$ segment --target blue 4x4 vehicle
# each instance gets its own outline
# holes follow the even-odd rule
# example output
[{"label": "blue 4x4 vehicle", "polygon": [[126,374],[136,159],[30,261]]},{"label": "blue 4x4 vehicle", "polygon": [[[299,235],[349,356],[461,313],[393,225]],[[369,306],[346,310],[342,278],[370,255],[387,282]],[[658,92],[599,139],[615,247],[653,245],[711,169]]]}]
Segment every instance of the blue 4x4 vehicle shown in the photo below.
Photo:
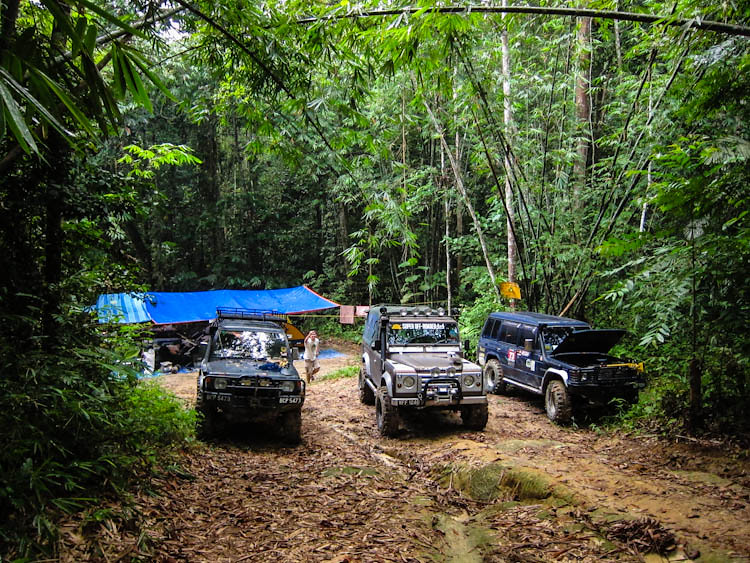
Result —
[{"label": "blue 4x4 vehicle", "polygon": [[482,367],[488,392],[502,393],[512,386],[521,388],[536,394],[544,395],[547,416],[554,422],[566,423],[572,418],[574,405],[586,401],[605,403],[616,397],[631,403],[637,400],[639,390],[646,385],[642,365],[624,361],[607,354],[626,332],[618,329],[593,330],[587,323],[573,319],[530,312],[499,312],[490,314],[484,325],[478,344],[478,361]]}]

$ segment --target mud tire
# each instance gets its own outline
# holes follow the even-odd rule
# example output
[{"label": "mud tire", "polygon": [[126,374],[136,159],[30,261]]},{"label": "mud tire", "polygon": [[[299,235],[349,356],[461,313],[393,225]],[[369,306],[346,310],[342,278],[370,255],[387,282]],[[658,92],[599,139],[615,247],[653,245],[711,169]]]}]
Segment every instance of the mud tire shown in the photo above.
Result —
[{"label": "mud tire", "polygon": [[488,421],[488,404],[481,404],[479,405],[463,406],[460,411],[463,424],[467,429],[480,431],[484,429]]},{"label": "mud tire", "polygon": [[383,436],[390,437],[395,437],[399,431],[400,423],[400,418],[398,410],[392,403],[386,387],[382,386],[378,390],[375,400],[376,412],[376,420],[379,433]]},{"label": "mud tire", "polygon": [[216,411],[214,407],[202,405],[196,405],[196,410],[198,414],[198,418],[196,432],[198,438],[202,440],[207,440],[215,437],[217,433],[218,419],[219,415]]},{"label": "mud tire", "polygon": [[545,408],[547,416],[551,421],[560,424],[565,424],[569,423],[572,417],[572,402],[569,394],[563,382],[559,380],[553,380],[548,384],[545,394]]},{"label": "mud tire", "polygon": [[508,385],[502,381],[503,374],[502,372],[502,368],[497,360],[493,359],[487,362],[484,370],[485,386],[487,393],[506,394],[509,390]]},{"label": "mud tire", "polygon": [[216,433],[217,420],[218,414],[214,407],[205,404],[200,387],[200,379],[199,381],[196,393],[196,404],[195,409],[198,415],[196,426],[196,434],[198,438],[204,440],[212,438]]},{"label": "mud tire", "polygon": [[301,428],[302,424],[301,409],[294,410],[285,412],[280,415],[280,434],[283,441],[289,444],[299,444],[301,440]]},{"label": "mud tire", "polygon": [[358,383],[359,389],[359,399],[362,404],[369,405],[375,405],[375,394],[367,383],[366,380],[366,375],[363,367],[360,367],[359,374],[359,379]]}]

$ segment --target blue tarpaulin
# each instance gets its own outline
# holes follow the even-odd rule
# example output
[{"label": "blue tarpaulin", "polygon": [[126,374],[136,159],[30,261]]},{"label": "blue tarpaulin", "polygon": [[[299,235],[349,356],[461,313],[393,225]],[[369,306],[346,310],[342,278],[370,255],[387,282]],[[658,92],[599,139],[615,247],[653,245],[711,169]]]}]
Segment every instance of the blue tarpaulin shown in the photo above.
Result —
[{"label": "blue tarpaulin", "polygon": [[112,322],[129,323],[152,322],[159,324],[164,324],[205,321],[215,318],[217,307],[228,307],[269,311],[285,314],[297,314],[338,307],[338,304],[319,295],[304,285],[299,287],[269,290],[218,290],[194,292],[162,292],[105,294],[99,296],[96,307],[100,322]]}]

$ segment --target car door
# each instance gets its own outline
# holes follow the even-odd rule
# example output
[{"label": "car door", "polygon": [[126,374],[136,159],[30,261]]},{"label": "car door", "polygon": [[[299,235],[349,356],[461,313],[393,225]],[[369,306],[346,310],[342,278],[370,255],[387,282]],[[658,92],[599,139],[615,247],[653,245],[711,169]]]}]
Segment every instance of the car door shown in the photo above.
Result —
[{"label": "car door", "polygon": [[[515,365],[518,376],[522,383],[536,389],[540,389],[543,377],[541,349],[539,343],[537,328],[531,325],[524,324],[519,327],[518,335],[519,349],[516,356],[516,363]],[[526,350],[526,340],[531,341],[531,350]]]},{"label": "car door", "polygon": [[523,381],[516,366],[516,362],[519,350],[517,341],[520,323],[506,320],[503,320],[498,335],[498,348],[503,354],[500,358],[500,362],[503,367],[503,374],[506,378],[523,383]]},{"label": "car door", "polygon": [[478,342],[477,353],[477,358],[479,365],[483,366],[486,364],[488,353],[492,353],[496,347],[496,343],[495,339],[501,321],[497,319],[488,318],[485,323]]},{"label": "car door", "polygon": [[368,317],[365,329],[363,335],[363,349],[366,356],[367,369],[370,378],[376,386],[379,386],[382,374],[382,369],[381,354],[376,343],[380,343],[380,316],[374,311],[372,311]]}]

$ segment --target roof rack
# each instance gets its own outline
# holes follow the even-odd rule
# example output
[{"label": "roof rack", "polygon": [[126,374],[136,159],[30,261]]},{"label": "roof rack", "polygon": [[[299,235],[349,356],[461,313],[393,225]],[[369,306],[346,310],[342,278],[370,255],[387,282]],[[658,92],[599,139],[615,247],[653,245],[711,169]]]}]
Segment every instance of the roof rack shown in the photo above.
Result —
[{"label": "roof rack", "polygon": [[217,307],[217,319],[242,319],[246,320],[277,321],[286,321],[286,315],[283,314],[277,311],[239,308],[233,307]]}]

